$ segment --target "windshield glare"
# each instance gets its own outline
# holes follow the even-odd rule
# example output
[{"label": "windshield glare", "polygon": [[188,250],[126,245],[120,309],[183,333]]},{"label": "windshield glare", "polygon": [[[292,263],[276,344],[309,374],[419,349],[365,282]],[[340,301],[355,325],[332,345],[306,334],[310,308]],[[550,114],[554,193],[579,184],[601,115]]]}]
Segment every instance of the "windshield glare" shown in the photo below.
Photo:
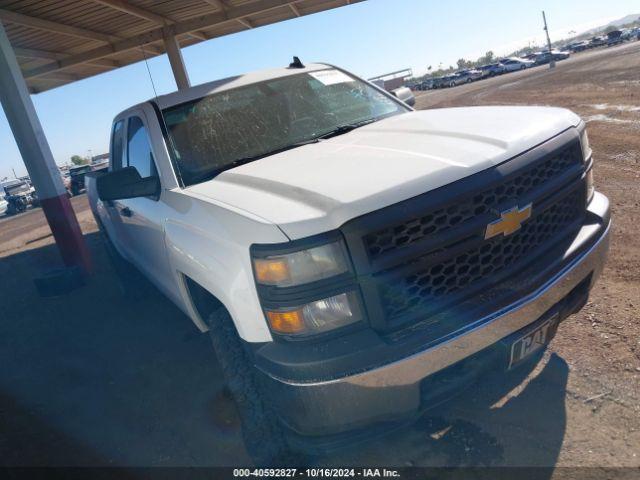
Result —
[{"label": "windshield glare", "polygon": [[259,157],[286,147],[317,138],[341,126],[375,120],[408,111],[408,109],[367,84],[335,69],[318,71],[301,73],[254,84],[210,95],[194,101],[164,110],[163,114],[170,138],[170,147],[173,151],[174,159],[185,186],[210,178],[229,167],[235,160]]}]

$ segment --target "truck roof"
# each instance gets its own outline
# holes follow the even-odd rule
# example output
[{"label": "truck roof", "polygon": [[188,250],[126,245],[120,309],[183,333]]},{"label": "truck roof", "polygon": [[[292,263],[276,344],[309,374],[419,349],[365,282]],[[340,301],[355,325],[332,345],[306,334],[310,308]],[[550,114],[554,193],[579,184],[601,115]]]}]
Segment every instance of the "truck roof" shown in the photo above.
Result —
[{"label": "truck roof", "polygon": [[151,101],[155,101],[159,108],[163,109],[203,97],[210,94],[227,90],[264,81],[296,74],[321,70],[332,67],[332,65],[319,63],[311,63],[302,68],[290,68],[286,67],[260,70],[255,71],[221,79],[190,87],[189,89],[180,90],[153,98],[120,112],[116,117],[129,110],[133,109]]}]

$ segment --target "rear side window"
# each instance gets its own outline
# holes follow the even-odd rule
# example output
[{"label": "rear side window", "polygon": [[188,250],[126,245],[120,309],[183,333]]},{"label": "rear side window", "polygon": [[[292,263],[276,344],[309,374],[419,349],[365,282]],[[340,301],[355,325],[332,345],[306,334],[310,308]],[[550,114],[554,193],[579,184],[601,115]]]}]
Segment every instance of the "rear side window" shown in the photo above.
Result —
[{"label": "rear side window", "polygon": [[111,146],[111,170],[116,170],[122,168],[123,153],[124,141],[124,121],[120,120],[114,124],[113,128]]},{"label": "rear side window", "polygon": [[134,166],[142,178],[157,176],[157,171],[155,165],[152,151],[147,131],[141,119],[136,116],[129,118],[128,131],[128,145],[127,152],[128,166]]}]

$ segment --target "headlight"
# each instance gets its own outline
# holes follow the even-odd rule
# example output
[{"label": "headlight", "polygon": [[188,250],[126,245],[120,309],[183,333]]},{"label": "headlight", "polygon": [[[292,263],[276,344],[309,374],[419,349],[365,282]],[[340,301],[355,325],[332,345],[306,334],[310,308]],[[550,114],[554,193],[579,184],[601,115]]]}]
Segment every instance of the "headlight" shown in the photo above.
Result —
[{"label": "headlight", "polygon": [[262,257],[264,258],[253,258],[254,270],[257,283],[264,285],[283,287],[293,286],[305,284],[341,274],[348,271],[348,265],[342,242],[335,242],[291,253]]},{"label": "headlight", "polygon": [[252,245],[251,250],[253,267],[258,293],[266,318],[273,333],[286,336],[303,338],[331,331],[363,321],[364,315],[357,286],[346,247],[340,235],[331,233],[319,236],[318,240],[308,239],[290,243],[275,245]]},{"label": "headlight", "polygon": [[299,307],[274,310],[266,310],[266,315],[272,330],[277,333],[287,335],[306,336],[325,332],[349,325],[361,321],[362,317],[357,296],[354,292],[347,292],[308,303]]},{"label": "headlight", "polygon": [[580,141],[582,150],[583,160],[587,160],[591,155],[592,151],[589,144],[588,133],[587,135],[586,127],[584,127],[580,133]]}]

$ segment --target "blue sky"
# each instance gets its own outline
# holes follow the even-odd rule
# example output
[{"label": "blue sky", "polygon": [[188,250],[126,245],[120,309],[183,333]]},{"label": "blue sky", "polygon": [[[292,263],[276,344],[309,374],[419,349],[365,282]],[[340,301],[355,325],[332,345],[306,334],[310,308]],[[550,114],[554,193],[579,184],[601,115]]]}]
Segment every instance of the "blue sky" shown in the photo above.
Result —
[{"label": "blue sky", "polygon": [[[546,10],[552,40],[566,35],[571,30],[581,31],[633,13],[640,13],[640,4],[635,0],[476,0],[440,2],[429,0],[368,0],[361,3],[212,40],[184,49],[182,53],[193,85],[252,70],[288,64],[292,55],[299,55],[304,62],[321,61],[336,64],[365,77],[409,67],[417,73],[424,73],[428,65],[453,64],[459,57],[476,58],[488,50],[503,54],[532,41],[542,41],[541,9]],[[94,154],[107,152],[109,130],[113,116],[129,106],[152,97],[153,93],[144,63],[139,63],[32,96],[55,159],[59,164],[66,163],[72,154],[87,155],[89,150]],[[12,175],[12,167],[19,176],[27,173],[4,114],[0,110],[0,178]],[[167,58],[163,55],[148,61],[159,94],[173,91],[175,86]]]}]

